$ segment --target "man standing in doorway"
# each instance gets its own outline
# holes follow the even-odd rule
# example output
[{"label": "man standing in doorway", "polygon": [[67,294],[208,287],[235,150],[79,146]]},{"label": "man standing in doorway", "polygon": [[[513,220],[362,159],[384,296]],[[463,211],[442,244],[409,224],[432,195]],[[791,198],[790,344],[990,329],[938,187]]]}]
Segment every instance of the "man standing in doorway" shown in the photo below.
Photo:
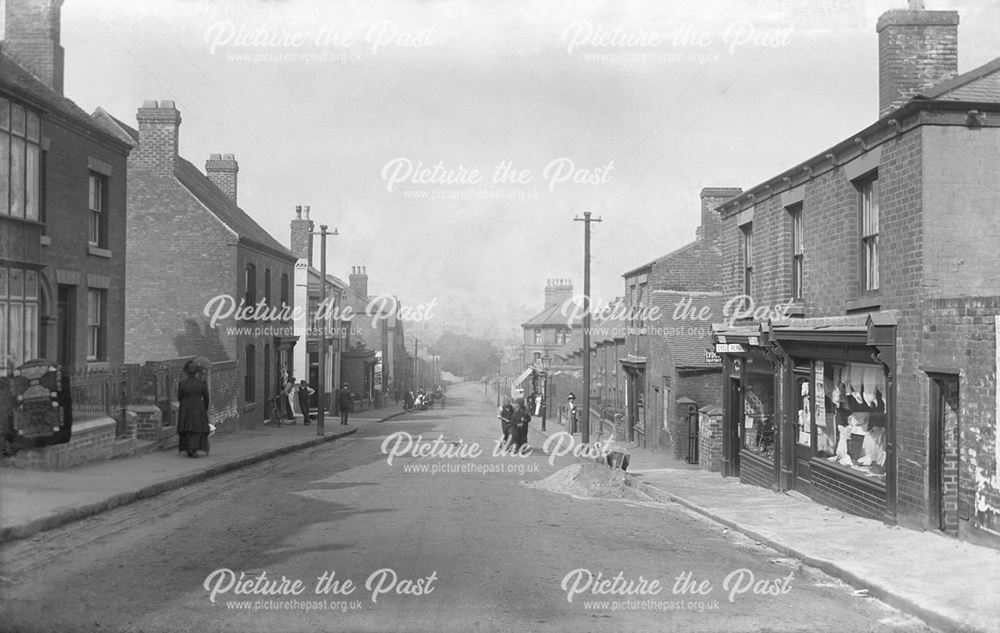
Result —
[{"label": "man standing in doorway", "polygon": [[352,394],[348,383],[344,383],[338,394],[338,406],[340,411],[341,421],[341,425],[348,425],[348,415],[353,406],[353,394]]}]

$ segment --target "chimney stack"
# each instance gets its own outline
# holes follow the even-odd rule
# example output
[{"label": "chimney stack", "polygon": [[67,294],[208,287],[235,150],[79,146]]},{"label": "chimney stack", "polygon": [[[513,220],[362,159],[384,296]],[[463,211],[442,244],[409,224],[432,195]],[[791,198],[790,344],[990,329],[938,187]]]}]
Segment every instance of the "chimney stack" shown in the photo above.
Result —
[{"label": "chimney stack", "polygon": [[314,224],[309,218],[309,206],[304,207],[297,205],[295,208],[296,217],[290,223],[291,234],[290,241],[290,250],[296,258],[302,259],[306,259],[311,267],[313,264],[313,241],[311,233],[314,228]]},{"label": "chimney stack", "polygon": [[571,279],[548,279],[545,289],[545,302],[544,309],[554,306],[559,306],[573,297],[573,287]]},{"label": "chimney stack", "polygon": [[722,222],[721,215],[715,211],[718,206],[726,200],[742,193],[742,189],[737,187],[709,187],[702,189],[700,194],[701,202],[701,224],[696,231],[696,238],[711,242],[718,242],[721,232]]},{"label": "chimney stack", "polygon": [[59,95],[63,95],[64,71],[64,50],[60,43],[60,19],[62,0],[6,0],[5,23],[5,32],[2,49],[47,86]]},{"label": "chimney stack", "polygon": [[958,32],[959,16],[956,11],[925,11],[922,0],[910,0],[908,9],[889,10],[878,18],[877,29],[879,36],[879,119],[902,106],[915,95],[958,74]]},{"label": "chimney stack", "polygon": [[349,285],[356,293],[366,298],[368,297],[368,277],[366,271],[366,267],[362,266],[352,266],[352,270],[349,279]]},{"label": "chimney stack", "polygon": [[139,165],[148,169],[154,174],[165,175],[172,174],[177,160],[178,152],[178,133],[181,117],[172,100],[153,101],[148,99],[137,112],[139,139],[138,147],[134,154]]},{"label": "chimney stack", "polygon": [[205,167],[208,178],[224,193],[231,199],[235,205],[237,202],[237,176],[239,169],[238,163],[235,159],[233,154],[220,154],[212,153],[206,163]]}]

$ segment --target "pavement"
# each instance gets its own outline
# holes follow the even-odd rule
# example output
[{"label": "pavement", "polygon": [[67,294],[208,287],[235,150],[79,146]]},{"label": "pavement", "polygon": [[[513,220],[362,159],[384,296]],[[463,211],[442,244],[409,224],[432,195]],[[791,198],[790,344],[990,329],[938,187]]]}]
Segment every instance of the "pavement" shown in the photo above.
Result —
[{"label": "pavement", "polygon": [[[916,616],[942,631],[1000,633],[1000,551],[934,533],[889,526],[822,506],[796,494],[777,493],[699,469],[663,452],[632,447],[629,471],[637,480],[655,488],[664,501],[677,504],[851,584],[860,595],[866,594]],[[391,407],[352,414],[348,427],[340,426],[338,419],[327,419],[324,437],[317,437],[315,425],[271,426],[213,436],[211,455],[192,459],[171,450],[76,467],[65,471],[0,469],[0,542],[24,538],[141,499],[172,490],[240,467],[349,435],[363,426],[403,414],[401,408]],[[553,420],[548,425],[548,434],[542,434],[535,418],[529,439],[537,446],[537,438],[565,429]]]},{"label": "pavement", "polygon": [[6,468],[0,469],[0,542],[28,538],[45,531],[133,502],[185,486],[236,469],[287,453],[317,445],[355,433],[361,426],[390,419],[404,413],[401,406],[390,405],[383,408],[350,413],[348,426],[342,426],[338,415],[325,419],[323,437],[317,436],[315,423],[303,426],[301,415],[294,426],[284,422],[280,428],[269,424],[256,428],[211,436],[209,454],[190,458],[174,449],[92,463],[60,471],[48,471]]},{"label": "pavement", "polygon": [[[653,451],[628,445],[630,463],[628,469],[635,479],[656,489],[658,499],[675,503],[843,581],[852,586],[859,595],[869,595],[921,619],[944,632],[1000,633],[1000,550],[976,545],[937,533],[903,528],[847,514],[817,503],[798,493],[779,493],[700,469],[662,451]],[[531,422],[531,433],[544,437],[566,429],[558,423],[547,423],[548,433],[541,433],[537,417]]]}]

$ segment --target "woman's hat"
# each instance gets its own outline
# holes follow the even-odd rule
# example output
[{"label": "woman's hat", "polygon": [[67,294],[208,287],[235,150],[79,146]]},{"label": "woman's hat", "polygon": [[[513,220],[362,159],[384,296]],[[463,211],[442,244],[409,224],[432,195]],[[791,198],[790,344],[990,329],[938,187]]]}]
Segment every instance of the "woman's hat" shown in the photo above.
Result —
[{"label": "woman's hat", "polygon": [[575,399],[575,395],[571,392],[568,396],[568,399]]}]

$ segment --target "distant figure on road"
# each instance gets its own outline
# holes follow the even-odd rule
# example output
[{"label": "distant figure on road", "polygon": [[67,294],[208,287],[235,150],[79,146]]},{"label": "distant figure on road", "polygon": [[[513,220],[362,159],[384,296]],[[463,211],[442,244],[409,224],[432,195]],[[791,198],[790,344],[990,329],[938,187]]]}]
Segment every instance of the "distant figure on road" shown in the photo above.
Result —
[{"label": "distant figure on road", "polygon": [[338,406],[340,411],[341,421],[341,425],[348,425],[348,414],[353,407],[354,395],[350,390],[350,387],[348,383],[344,383],[338,394]]},{"label": "distant figure on road", "polygon": [[445,395],[441,385],[437,385],[434,392],[434,399],[440,403],[440,408],[445,408]]},{"label": "distant figure on road", "polygon": [[178,452],[186,452],[189,457],[196,457],[199,450],[209,454],[209,442],[208,438],[210,430],[208,417],[209,401],[208,384],[203,380],[204,372],[201,366],[193,361],[188,361],[183,369],[187,377],[178,384],[178,400],[179,404],[177,430],[179,437]]},{"label": "distant figure on road", "polygon": [[303,415],[304,421],[304,425],[311,425],[309,400],[312,395],[317,392],[311,388],[306,380],[302,379],[297,388],[297,397],[300,409]]},{"label": "distant figure on road", "polygon": [[404,410],[408,411],[414,408],[415,402],[415,397],[413,392],[411,389],[407,389],[404,395]]},{"label": "distant figure on road", "polygon": [[576,433],[578,424],[578,415],[575,400],[575,395],[571,392],[567,397],[567,404],[566,408],[567,414],[567,427],[570,428],[570,433]]}]

